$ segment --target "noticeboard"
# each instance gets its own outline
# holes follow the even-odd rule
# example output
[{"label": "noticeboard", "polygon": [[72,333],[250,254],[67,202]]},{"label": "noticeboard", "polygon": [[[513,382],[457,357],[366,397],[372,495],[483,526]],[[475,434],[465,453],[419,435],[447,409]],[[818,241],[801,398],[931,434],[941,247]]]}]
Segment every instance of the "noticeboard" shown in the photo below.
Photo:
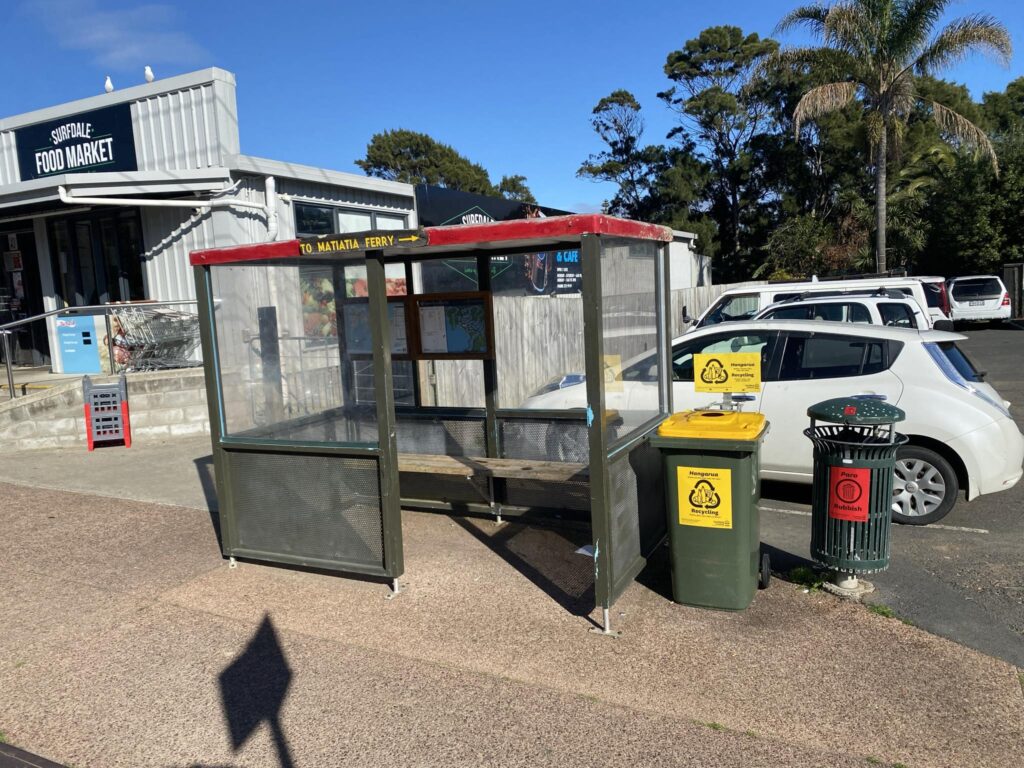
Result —
[{"label": "noticeboard", "polygon": [[[372,340],[369,319],[369,300],[347,300],[342,306],[345,346],[345,350],[349,355],[360,356],[372,356]],[[408,357],[409,351],[408,344],[407,317],[405,299],[389,299],[388,304],[392,356],[401,358]]]},{"label": "noticeboard", "polygon": [[493,330],[491,322],[491,300],[489,294],[482,292],[416,295],[410,298],[415,329],[415,356],[422,359],[493,359]]}]

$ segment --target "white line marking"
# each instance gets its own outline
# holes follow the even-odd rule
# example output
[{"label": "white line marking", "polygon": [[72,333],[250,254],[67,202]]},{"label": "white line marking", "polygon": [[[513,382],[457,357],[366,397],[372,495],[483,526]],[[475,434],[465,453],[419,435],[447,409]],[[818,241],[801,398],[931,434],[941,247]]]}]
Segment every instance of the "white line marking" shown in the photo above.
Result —
[{"label": "white line marking", "polygon": [[[969,527],[945,525],[941,524],[931,524],[922,528],[929,530],[944,530],[984,534],[991,534],[990,530],[986,529]],[[760,510],[808,517],[812,515],[811,511],[806,510],[779,508],[758,505]]]},{"label": "white line marking", "polygon": [[940,524],[932,524],[924,527],[927,529],[936,529],[985,534],[990,534],[990,530],[970,527],[952,526]]},{"label": "white line marking", "polygon": [[806,516],[811,516],[811,511],[805,510],[792,509],[768,507],[759,505],[759,508],[764,511],[779,512],[779,513]]}]

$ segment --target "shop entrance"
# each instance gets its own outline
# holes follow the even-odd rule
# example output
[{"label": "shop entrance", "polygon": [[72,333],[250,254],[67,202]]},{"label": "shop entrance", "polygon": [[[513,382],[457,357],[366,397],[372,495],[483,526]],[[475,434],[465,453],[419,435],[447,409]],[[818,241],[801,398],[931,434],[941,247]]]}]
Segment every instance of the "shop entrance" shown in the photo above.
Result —
[{"label": "shop entrance", "polygon": [[114,212],[106,211],[50,220],[49,227],[53,258],[54,288],[61,306],[82,306],[144,299],[141,259],[143,249],[139,216],[135,209]]},{"label": "shop entrance", "polygon": [[[0,231],[0,249],[3,255],[2,273],[0,277],[0,325],[44,312],[38,261],[34,234],[31,229]],[[42,366],[50,364],[49,349],[45,327],[37,323],[30,323],[15,330],[11,336],[13,364],[28,366]]]}]

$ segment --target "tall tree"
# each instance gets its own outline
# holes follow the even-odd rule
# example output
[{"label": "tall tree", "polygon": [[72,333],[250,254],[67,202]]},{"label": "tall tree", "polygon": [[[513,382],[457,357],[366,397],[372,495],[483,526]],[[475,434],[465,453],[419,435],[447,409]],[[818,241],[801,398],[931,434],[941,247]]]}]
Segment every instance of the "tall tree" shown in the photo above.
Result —
[{"label": "tall tree", "polygon": [[523,176],[504,177],[497,187],[491,183],[488,173],[482,166],[467,159],[450,146],[437,141],[428,135],[404,129],[398,129],[375,134],[368,145],[365,158],[354,162],[369,175],[412,184],[423,183],[487,195],[500,195],[533,203],[533,197]]},{"label": "tall tree", "polygon": [[841,0],[830,6],[814,5],[797,8],[779,21],[778,32],[802,25],[822,39],[823,47],[788,50],[783,57],[794,64],[805,66],[829,81],[804,93],[794,112],[795,131],[799,133],[801,123],[860,101],[874,162],[875,188],[876,269],[880,272],[886,271],[886,216],[887,164],[891,148],[902,138],[909,114],[921,101],[939,126],[941,134],[951,142],[975,147],[991,160],[994,170],[998,168],[995,150],[983,130],[960,113],[938,101],[924,98],[917,88],[915,76],[928,76],[976,51],[989,52],[1007,64],[1013,50],[1007,29],[992,16],[978,14],[957,19],[932,34],[951,0]]},{"label": "tall tree", "polygon": [[522,175],[513,175],[511,176],[503,176],[496,188],[497,193],[504,198],[530,204],[536,204],[536,200],[526,183],[526,177]]},{"label": "tall tree", "polygon": [[750,142],[758,133],[771,128],[770,105],[759,85],[758,75],[762,63],[779,49],[775,40],[762,39],[756,34],[744,34],[739,27],[721,26],[704,29],[697,38],[687,40],[681,49],[668,54],[663,72],[675,84],[658,96],[680,116],[680,125],[669,134],[694,148],[711,169],[710,208],[717,222],[723,255],[729,258],[735,271],[741,248],[742,217],[745,208],[762,197],[762,191],[754,183]]},{"label": "tall tree", "polygon": [[645,147],[641,145],[644,127],[640,104],[630,92],[620,89],[601,99],[592,111],[591,124],[605,146],[601,151],[590,155],[577,171],[577,177],[615,183],[619,189],[607,206],[608,213],[635,219],[642,218],[646,200],[650,196],[657,174],[657,166],[663,159],[663,150],[659,147]]}]

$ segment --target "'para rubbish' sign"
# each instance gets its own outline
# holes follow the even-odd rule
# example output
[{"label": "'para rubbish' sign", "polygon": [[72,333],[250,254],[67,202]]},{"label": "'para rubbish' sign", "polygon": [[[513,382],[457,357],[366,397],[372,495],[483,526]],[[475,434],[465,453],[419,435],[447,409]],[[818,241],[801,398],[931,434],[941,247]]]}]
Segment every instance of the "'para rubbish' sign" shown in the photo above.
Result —
[{"label": "'para rubbish' sign", "polygon": [[829,491],[828,514],[834,519],[856,522],[867,522],[869,513],[870,485],[870,468],[849,468],[838,466],[831,466],[829,474]]},{"label": "'para rubbish' sign", "polygon": [[125,103],[27,126],[15,131],[20,177],[22,181],[67,173],[77,173],[137,170],[137,164],[130,105]]},{"label": "'para rubbish' sign", "polygon": [[759,352],[694,354],[694,376],[695,392],[740,393],[758,393],[761,388],[761,356]]}]

